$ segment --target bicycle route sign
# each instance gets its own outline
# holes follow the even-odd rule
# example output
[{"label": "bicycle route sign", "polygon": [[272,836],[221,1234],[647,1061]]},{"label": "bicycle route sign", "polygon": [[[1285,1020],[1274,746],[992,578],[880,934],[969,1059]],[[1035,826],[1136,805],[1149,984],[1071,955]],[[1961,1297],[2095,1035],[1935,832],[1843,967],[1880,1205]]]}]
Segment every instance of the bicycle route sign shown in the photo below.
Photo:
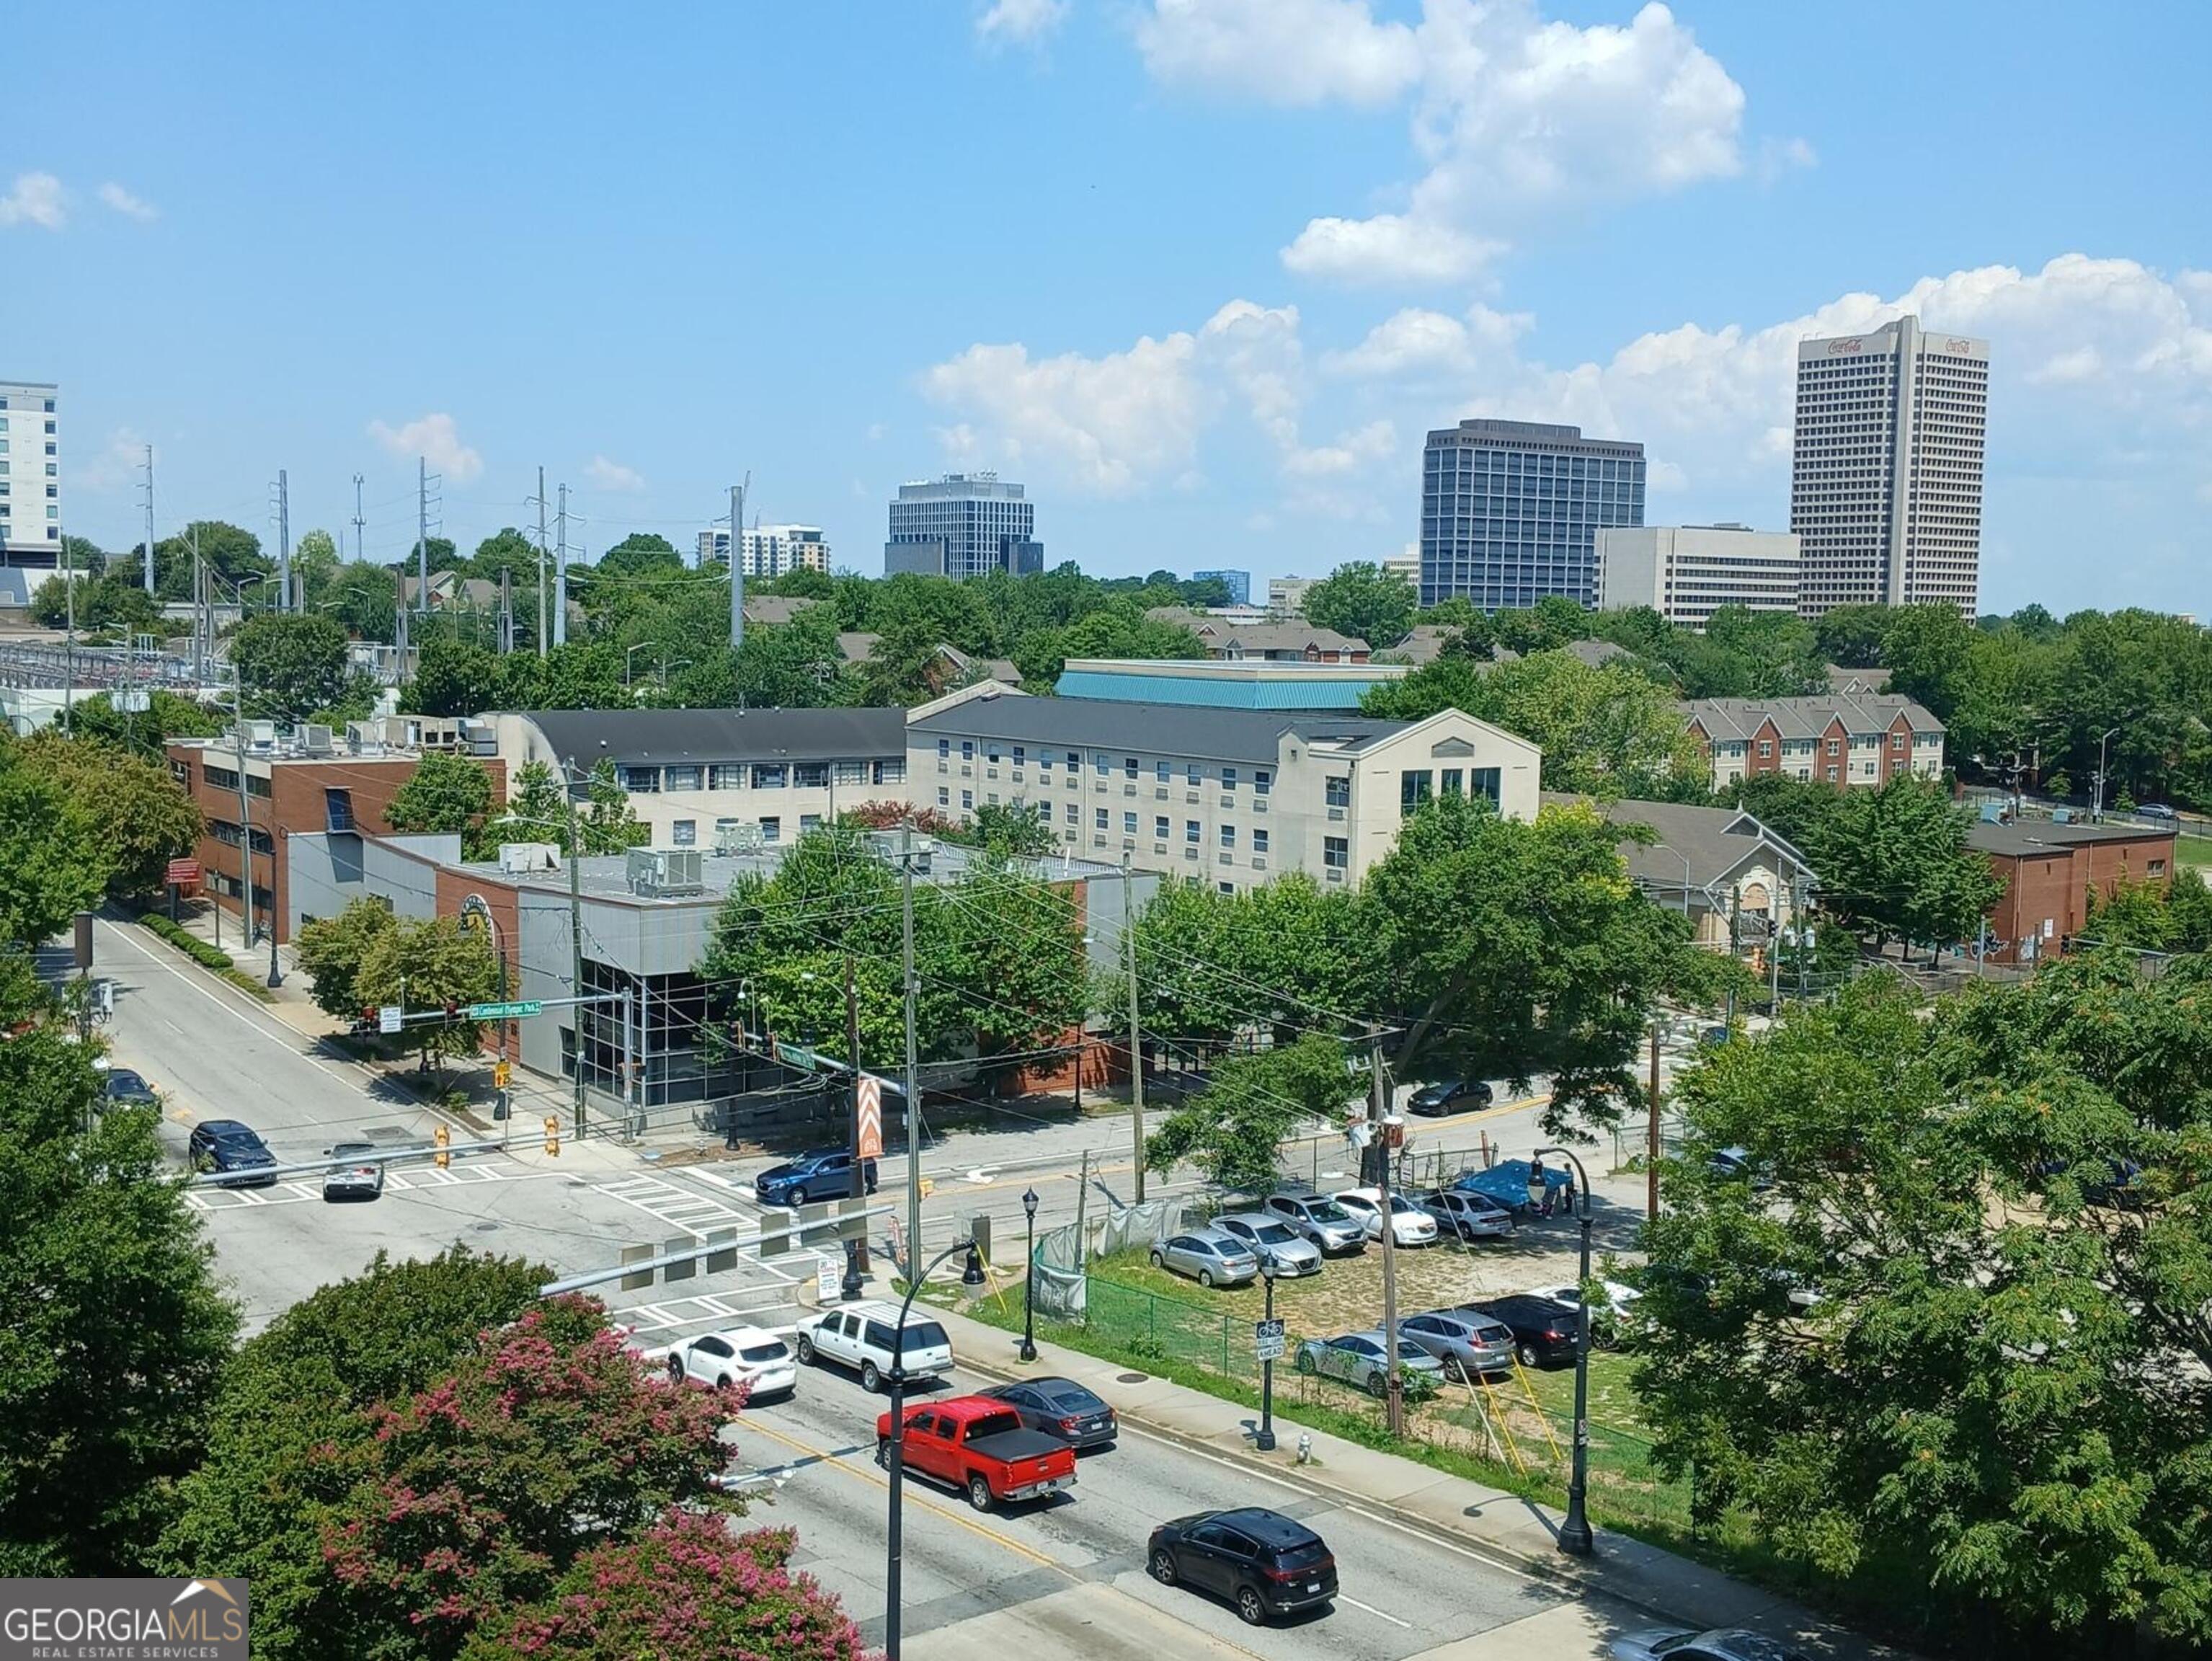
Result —
[{"label": "bicycle route sign", "polygon": [[1262,1362],[1281,1360],[1286,1353],[1285,1321],[1280,1318],[1255,1322],[1255,1359]]}]

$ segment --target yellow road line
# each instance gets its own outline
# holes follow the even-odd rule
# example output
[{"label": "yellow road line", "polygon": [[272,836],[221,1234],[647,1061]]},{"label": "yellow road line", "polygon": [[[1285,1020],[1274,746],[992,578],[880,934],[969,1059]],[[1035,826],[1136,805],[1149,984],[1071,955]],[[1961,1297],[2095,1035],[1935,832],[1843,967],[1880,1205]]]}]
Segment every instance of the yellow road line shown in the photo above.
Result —
[{"label": "yellow road line", "polygon": [[[1006,1535],[977,1522],[974,1518],[911,1493],[913,1484],[909,1479],[905,1504],[929,1511],[1038,1565],[1059,1571],[1072,1580],[1080,1581],[1084,1577],[1066,1566]],[[831,1464],[879,1488],[888,1489],[888,1478],[853,1463],[846,1457],[805,1442],[757,1421],[740,1419],[738,1422],[740,1439],[748,1433],[763,1434],[822,1463]]]}]

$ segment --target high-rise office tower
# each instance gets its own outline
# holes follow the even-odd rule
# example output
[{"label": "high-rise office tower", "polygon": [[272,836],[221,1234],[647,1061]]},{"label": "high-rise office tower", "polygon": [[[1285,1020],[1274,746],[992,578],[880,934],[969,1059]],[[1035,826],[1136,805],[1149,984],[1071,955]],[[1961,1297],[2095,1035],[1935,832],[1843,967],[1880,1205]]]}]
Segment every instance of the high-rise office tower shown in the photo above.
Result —
[{"label": "high-rise office tower", "polygon": [[0,379],[0,563],[18,567],[52,568],[58,565],[62,535],[57,416],[58,388],[55,385]]},{"label": "high-rise office tower", "polygon": [[1799,613],[1810,618],[1846,604],[1950,603],[1971,618],[1977,607],[1989,354],[1985,340],[1927,332],[1909,315],[1863,335],[1801,341],[1798,350],[1790,526],[1802,547]]},{"label": "high-rise office tower", "polygon": [[1227,603],[1235,605],[1245,605],[1250,603],[1251,578],[1249,571],[1236,569],[1194,570],[1193,579],[1199,581],[1217,579],[1222,581],[1227,593]]},{"label": "high-rise office tower", "polygon": [[1037,573],[1042,569],[1043,545],[1034,538],[1034,504],[1026,500],[1023,485],[1000,481],[994,472],[949,475],[933,481],[902,484],[889,508],[889,534],[884,551],[886,575],[911,572],[964,579],[1000,569],[1016,575]]},{"label": "high-rise office tower", "polygon": [[1589,606],[1597,597],[1594,540],[1598,527],[1643,524],[1646,463],[1641,443],[1583,439],[1579,427],[1490,419],[1471,419],[1428,435],[1424,462],[1419,587],[1424,606],[1460,594],[1484,611],[1528,607],[1546,596],[1562,595]]},{"label": "high-rise office tower", "polygon": [[[820,527],[794,524],[755,526],[744,531],[742,575],[754,578],[772,578],[801,569],[829,572],[831,551]],[[728,563],[729,533],[726,527],[710,527],[697,533],[697,563],[702,567]]]}]

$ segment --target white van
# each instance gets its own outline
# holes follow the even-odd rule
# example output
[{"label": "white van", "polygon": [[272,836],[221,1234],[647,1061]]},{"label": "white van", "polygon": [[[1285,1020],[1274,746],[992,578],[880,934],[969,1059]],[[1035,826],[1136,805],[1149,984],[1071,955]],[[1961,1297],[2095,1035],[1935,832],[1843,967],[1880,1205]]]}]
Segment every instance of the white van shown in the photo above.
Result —
[{"label": "white van", "polygon": [[[860,1301],[817,1313],[798,1323],[794,1343],[799,1361],[812,1366],[826,1360],[858,1371],[864,1387],[872,1391],[881,1389],[893,1365],[894,1335],[899,1319],[899,1308],[885,1301]],[[921,1311],[909,1311],[903,1329],[904,1374],[908,1382],[949,1374],[954,1365],[950,1337],[942,1325]]]}]

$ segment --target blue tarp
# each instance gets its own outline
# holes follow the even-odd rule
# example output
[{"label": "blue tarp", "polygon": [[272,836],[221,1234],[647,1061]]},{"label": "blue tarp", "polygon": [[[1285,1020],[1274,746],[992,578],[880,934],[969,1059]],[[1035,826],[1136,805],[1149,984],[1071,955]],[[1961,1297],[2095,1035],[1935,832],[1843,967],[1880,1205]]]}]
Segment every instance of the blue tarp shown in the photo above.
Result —
[{"label": "blue tarp", "polygon": [[[1531,1163],[1524,1159],[1503,1160],[1487,1170],[1465,1171],[1452,1185],[1460,1189],[1480,1194],[1516,1213],[1528,1209]],[[1572,1174],[1566,1169],[1547,1166],[1544,1175],[1547,1188],[1555,1192],[1567,1186]]]}]

